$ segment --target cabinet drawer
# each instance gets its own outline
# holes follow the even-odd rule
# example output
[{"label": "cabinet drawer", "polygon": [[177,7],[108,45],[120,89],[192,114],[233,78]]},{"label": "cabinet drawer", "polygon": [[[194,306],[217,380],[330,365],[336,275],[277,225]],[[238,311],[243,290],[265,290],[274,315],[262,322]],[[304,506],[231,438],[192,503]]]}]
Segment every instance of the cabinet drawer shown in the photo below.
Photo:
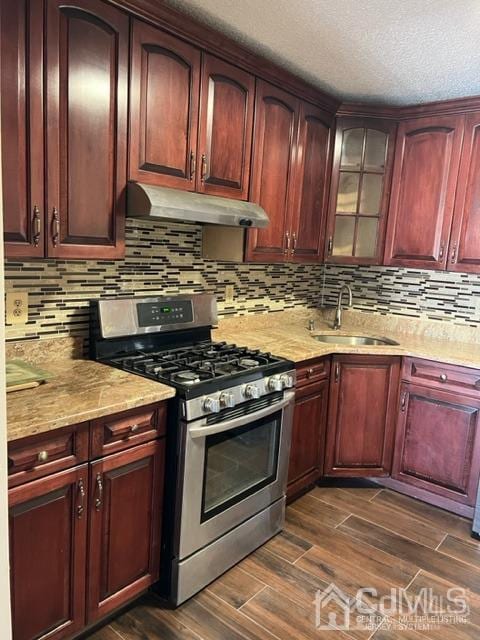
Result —
[{"label": "cabinet drawer", "polygon": [[166,403],[162,403],[133,409],[122,413],[104,417],[92,422],[92,438],[91,453],[92,457],[96,457],[119,451],[154,439],[166,433]]},{"label": "cabinet drawer", "polygon": [[404,358],[402,377],[405,381],[412,382],[435,388],[460,392],[470,394],[476,396],[480,396],[480,370],[425,360],[412,358]]},{"label": "cabinet drawer", "polygon": [[9,487],[13,487],[61,470],[66,469],[87,461],[88,457],[88,441],[89,437],[88,422],[80,425],[74,425],[46,433],[36,435],[16,441],[10,442],[8,446],[8,461]]},{"label": "cabinet drawer", "polygon": [[322,358],[320,359],[315,359],[303,362],[297,365],[297,388],[323,380],[328,378],[330,374],[330,358]]}]

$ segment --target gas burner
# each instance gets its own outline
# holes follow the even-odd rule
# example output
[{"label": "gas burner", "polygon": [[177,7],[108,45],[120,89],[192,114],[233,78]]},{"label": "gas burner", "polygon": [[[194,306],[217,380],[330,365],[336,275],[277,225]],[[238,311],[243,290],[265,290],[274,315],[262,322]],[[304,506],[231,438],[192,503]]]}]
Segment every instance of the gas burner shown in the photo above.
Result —
[{"label": "gas burner", "polygon": [[172,379],[175,381],[185,384],[195,384],[200,382],[200,377],[198,373],[190,371],[182,371],[184,372],[174,373]]},{"label": "gas burner", "polygon": [[260,362],[251,358],[243,358],[239,360],[239,365],[246,368],[253,368],[259,366],[260,366]]}]

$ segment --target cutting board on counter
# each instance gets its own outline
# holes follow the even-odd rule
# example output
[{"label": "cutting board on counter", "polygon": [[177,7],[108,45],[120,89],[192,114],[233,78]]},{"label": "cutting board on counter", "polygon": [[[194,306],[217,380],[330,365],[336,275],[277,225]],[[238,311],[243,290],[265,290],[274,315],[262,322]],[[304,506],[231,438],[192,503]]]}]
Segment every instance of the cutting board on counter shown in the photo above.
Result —
[{"label": "cutting board on counter", "polygon": [[37,387],[53,376],[49,373],[20,359],[14,359],[6,361],[6,379],[7,393],[9,392]]}]

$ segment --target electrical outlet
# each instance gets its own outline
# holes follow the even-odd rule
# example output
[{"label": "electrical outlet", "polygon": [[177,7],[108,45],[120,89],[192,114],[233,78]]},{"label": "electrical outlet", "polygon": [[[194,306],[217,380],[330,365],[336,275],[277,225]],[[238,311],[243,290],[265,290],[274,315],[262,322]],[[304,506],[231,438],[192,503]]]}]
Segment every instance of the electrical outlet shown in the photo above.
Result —
[{"label": "electrical outlet", "polygon": [[225,299],[226,303],[232,303],[234,299],[234,286],[231,284],[227,284],[225,287]]},{"label": "electrical outlet", "polygon": [[6,324],[10,325],[21,324],[26,324],[28,321],[28,292],[14,290],[6,293]]}]

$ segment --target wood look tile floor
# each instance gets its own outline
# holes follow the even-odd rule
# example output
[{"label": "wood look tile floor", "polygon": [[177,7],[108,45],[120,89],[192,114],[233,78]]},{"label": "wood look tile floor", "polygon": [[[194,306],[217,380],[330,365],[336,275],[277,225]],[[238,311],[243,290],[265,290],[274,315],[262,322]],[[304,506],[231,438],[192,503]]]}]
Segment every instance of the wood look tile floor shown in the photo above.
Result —
[{"label": "wood look tile floor", "polygon": [[[147,595],[126,612],[90,636],[89,640],[303,640],[330,638],[368,640],[419,640],[423,638],[450,640],[480,640],[480,545],[470,537],[471,523],[464,519],[389,490],[373,488],[315,488],[288,507],[285,530],[175,611],[164,609],[154,596]],[[370,630],[320,630],[315,628],[314,596],[333,582],[351,597],[362,587],[376,588],[378,599],[394,588],[404,588],[411,597],[421,594],[422,589],[431,588],[437,596],[446,595],[449,588],[456,586],[467,590],[471,615],[465,623],[424,630],[400,630],[394,615],[384,619],[384,625]]]}]

